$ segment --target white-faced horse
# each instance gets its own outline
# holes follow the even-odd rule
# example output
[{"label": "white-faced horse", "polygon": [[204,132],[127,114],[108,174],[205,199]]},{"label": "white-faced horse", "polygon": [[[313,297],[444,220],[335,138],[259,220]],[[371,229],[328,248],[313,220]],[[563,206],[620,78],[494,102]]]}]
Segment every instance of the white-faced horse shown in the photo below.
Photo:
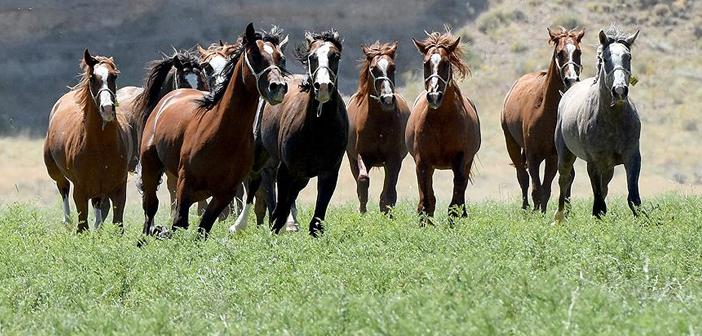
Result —
[{"label": "white-faced horse", "polygon": [[560,190],[558,209],[555,218],[558,223],[564,218],[564,205],[568,201],[574,176],[573,164],[576,157],[585,160],[594,195],[593,216],[601,217],[607,210],[605,201],[608,191],[608,185],[612,178],[615,166],[623,164],[626,170],[628,189],[628,203],[635,216],[641,203],[638,186],[641,161],[639,144],[640,130],[640,122],[637,110],[629,97],[629,86],[631,78],[631,48],[639,32],[629,35],[624,34],[613,25],[607,32],[600,31],[599,39],[597,75],[576,84],[563,95],[559,104],[558,119],[555,134],[555,142],[558,155],[559,186]]}]

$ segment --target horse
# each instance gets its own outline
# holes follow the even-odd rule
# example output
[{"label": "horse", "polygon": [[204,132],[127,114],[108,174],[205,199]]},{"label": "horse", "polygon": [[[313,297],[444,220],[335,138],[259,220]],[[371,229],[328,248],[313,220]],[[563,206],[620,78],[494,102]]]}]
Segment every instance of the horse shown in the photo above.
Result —
[{"label": "horse", "polygon": [[615,166],[623,164],[626,172],[628,191],[627,203],[636,217],[641,203],[638,185],[641,163],[639,142],[641,125],[637,110],[629,96],[629,86],[631,79],[631,49],[640,31],[627,35],[614,25],[607,30],[599,32],[599,45],[597,53],[597,75],[574,85],[563,96],[559,104],[557,125],[554,137],[558,156],[559,187],[560,191],[558,207],[555,217],[557,224],[565,218],[564,206],[569,202],[571,188],[574,177],[573,163],[578,158],[585,160],[594,196],[592,215],[599,218],[607,213],[605,200],[608,192],[608,185],[612,178]]},{"label": "horse", "polygon": [[[268,156],[268,160],[257,158],[258,165],[252,171],[258,171],[267,163],[277,167],[277,191],[276,204],[270,220],[272,224],[271,230],[277,234],[285,225],[293,205],[299,193],[307,184],[312,177],[318,177],[317,198],[313,217],[309,225],[309,234],[313,237],[317,237],[324,233],[324,221],[327,208],[336,186],[341,163],[348,139],[348,118],[344,103],[337,89],[337,76],[342,47],[341,35],[333,29],[320,33],[305,32],[306,42],[296,47],[295,56],[307,68],[306,76],[296,75],[288,79],[288,84],[291,89],[280,105],[273,106],[266,104],[261,115],[259,144],[263,148],[258,152]],[[258,190],[261,178],[253,175],[246,189],[252,191]],[[236,224],[230,227],[230,232],[235,232],[239,229]]]},{"label": "horse", "polygon": [[[581,49],[580,44],[585,32],[573,30],[568,31],[562,27],[559,33],[547,28],[549,36],[549,44],[555,45],[548,70],[530,73],[523,76],[516,81],[505,98],[501,116],[501,123],[509,156],[517,173],[517,179],[522,192],[522,209],[527,209],[529,205],[528,201],[529,175],[531,175],[534,210],[546,211],[551,192],[551,186],[557,170],[557,154],[553,140],[559,103],[562,93],[579,80],[581,69]],[[545,161],[543,185],[540,181],[540,164]]]},{"label": "horse", "polygon": [[447,27],[445,33],[433,32],[427,34],[427,38],[421,41],[412,38],[413,43],[423,57],[425,91],[418,96],[415,102],[406,128],[405,137],[407,147],[415,162],[419,193],[418,211],[421,225],[433,222],[428,218],[434,215],[436,200],[432,184],[434,169],[451,169],[453,173],[453,195],[449,208],[449,215],[452,220],[455,216],[467,217],[465,202],[465,192],[471,176],[471,170],[474,158],[480,147],[481,140],[479,119],[476,107],[470,99],[463,96],[456,81],[465,78],[470,72],[468,65],[462,60],[463,51],[460,45],[460,37],[454,37]]},{"label": "horse", "polygon": [[219,43],[211,44],[206,50],[199,45],[197,47],[200,65],[208,79],[209,87],[213,89],[222,84],[226,79],[223,75],[223,71],[230,57],[236,53],[238,45],[226,43],[220,40]]},{"label": "horse", "polygon": [[[229,59],[237,50],[236,45],[223,42],[221,39],[219,42],[211,44],[207,49],[202,48],[198,43],[197,47],[200,65],[206,75],[209,87],[213,89],[222,84],[225,79],[222,73],[226,64]],[[229,206],[225,208],[219,216],[219,220],[223,221],[232,213],[237,214],[240,208],[240,204],[243,203],[244,193],[243,184],[237,188],[234,200]],[[198,214],[202,215],[206,209],[207,205],[207,200],[198,201]],[[175,196],[175,186],[169,186],[169,191]]]},{"label": "horse", "polygon": [[362,57],[359,84],[357,91],[351,98],[347,106],[350,126],[349,138],[346,151],[352,174],[357,183],[357,193],[359,201],[359,211],[364,214],[367,210],[368,192],[370,181],[368,170],[373,167],[384,167],[385,177],[379,205],[380,211],[387,214],[397,201],[396,187],[403,159],[408,153],[404,138],[405,128],[410,114],[410,110],[404,98],[395,91],[395,55],[398,43],[376,43],[361,46],[364,57]]},{"label": "horse", "polygon": [[49,124],[44,145],[44,160],[49,176],[55,181],[63,201],[64,215],[64,223],[70,223],[70,208],[68,196],[73,183],[73,198],[78,214],[77,232],[82,232],[90,229],[87,223],[88,211],[88,201],[91,200],[95,210],[95,229],[99,228],[104,218],[101,206],[109,198],[114,206],[113,221],[123,231],[123,215],[126,198],[126,190],[127,176],[133,148],[130,127],[126,117],[115,109],[115,83],[119,71],[112,57],[93,56],[85,48],[80,66],[83,72],[81,81],[55,103],[50,114]]},{"label": "horse", "polygon": [[141,155],[142,173],[140,186],[143,192],[143,207],[145,214],[143,234],[166,238],[171,235],[165,228],[153,226],[154,216],[158,208],[156,191],[163,172],[177,177],[176,210],[173,214],[172,230],[186,229],[188,225],[188,211],[191,203],[212,197],[205,212],[200,219],[199,230],[203,236],[207,237],[216,218],[233,199],[236,188],[251,169],[253,156],[253,122],[260,96],[272,105],[280,104],[287,93],[284,65],[282,30],[274,26],[270,32],[256,32],[251,22],[237,42],[237,51],[227,62],[224,72],[226,80],[209,93],[193,89],[178,89],[164,96],[154,109],[145,116],[146,122],[141,145]]},{"label": "horse", "polygon": [[130,166],[130,171],[135,172],[139,157],[139,148],[145,120],[143,120],[144,110],[152,110],[161,98],[171,91],[181,88],[196,88],[200,90],[208,90],[207,81],[196,57],[189,50],[174,50],[174,54],[170,56],[164,55],[163,59],[153,60],[147,64],[147,73],[144,83],[144,87],[127,86],[117,90],[118,112],[122,112],[128,118],[131,128],[134,147],[134,158]]}]

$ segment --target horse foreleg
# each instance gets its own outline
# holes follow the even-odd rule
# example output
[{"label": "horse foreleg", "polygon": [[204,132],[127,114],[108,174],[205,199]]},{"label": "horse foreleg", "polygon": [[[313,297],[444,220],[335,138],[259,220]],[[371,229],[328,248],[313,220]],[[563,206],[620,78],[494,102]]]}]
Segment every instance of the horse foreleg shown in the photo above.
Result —
[{"label": "horse foreleg", "polygon": [[435,208],[435,203],[436,201],[433,189],[433,175],[434,169],[424,164],[419,161],[416,166],[416,173],[418,182],[419,196],[419,202],[417,211],[420,216],[420,224],[424,225],[428,223],[432,224],[431,220],[427,217],[433,217]]},{"label": "horse foreleg", "polygon": [[587,169],[590,180],[594,198],[592,213],[592,215],[599,219],[606,214],[607,210],[605,200],[605,190],[603,187],[603,175],[602,168],[592,163],[588,162],[587,165]]},{"label": "horse foreleg", "polygon": [[638,183],[640,173],[641,165],[641,158],[640,153],[637,148],[635,153],[630,157],[626,160],[625,165],[624,163],[627,179],[627,183],[628,195],[627,200],[630,208],[634,215],[634,216],[638,216],[639,208],[641,206],[641,202]]},{"label": "horse foreleg", "polygon": [[317,237],[324,233],[323,221],[325,220],[326,213],[329,203],[337,185],[338,175],[338,168],[336,170],[318,176],[317,197],[314,214],[309,226],[309,234],[313,237]]},{"label": "horse foreleg", "polygon": [[[175,210],[173,217],[172,230],[185,229],[189,228],[189,210],[192,203],[192,193],[189,181],[184,170],[181,169],[179,173],[177,186],[175,206]],[[219,215],[218,211],[215,216]],[[208,210],[210,207],[208,203]],[[210,203],[212,203],[211,199]]]},{"label": "horse foreleg", "polygon": [[81,191],[76,188],[73,193],[73,197],[76,208],[78,215],[78,219],[77,232],[81,233],[89,230],[89,226],[87,222],[88,216],[88,207],[89,199],[83,195]]},{"label": "horse foreleg", "polygon": [[547,205],[549,201],[551,193],[552,184],[554,179],[557,172],[557,166],[558,158],[556,154],[547,158],[545,164],[544,177],[543,182],[541,186],[541,192],[542,196],[541,201],[541,212],[544,213],[547,211]]},{"label": "horse foreleg", "polygon": [[396,189],[401,167],[401,159],[397,160],[393,160],[386,163],[384,167],[384,173],[385,173],[383,189],[381,193],[379,207],[380,211],[385,214],[389,214],[390,210],[395,207],[397,200],[397,191]]},{"label": "horse foreleg", "polygon": [[534,210],[541,209],[542,191],[541,186],[540,171],[541,161],[534,157],[527,154],[527,169],[529,174],[531,178],[532,194],[532,199],[534,206]]},{"label": "horse foreleg", "polygon": [[356,160],[357,163],[358,175],[356,179],[357,183],[357,193],[360,203],[359,210],[362,214],[367,212],[368,193],[369,192],[370,180],[366,166],[360,153],[359,153]]},{"label": "horse foreleg", "polygon": [[112,220],[113,224],[117,225],[123,235],[124,231],[123,218],[126,200],[126,184],[113,193],[110,197],[112,202],[113,210],[113,218]]},{"label": "horse foreleg", "polygon": [[[170,198],[170,206],[172,214],[176,209],[176,198],[177,188],[178,176],[166,172],[166,183]],[[206,206],[206,201],[205,204]]]},{"label": "horse foreleg", "polygon": [[229,232],[233,234],[246,228],[248,224],[248,218],[250,210],[253,206],[254,199],[256,191],[259,187],[261,182],[261,175],[257,173],[253,172],[248,177],[247,185],[244,193],[245,203],[242,210],[236,220],[234,224],[229,228]]},{"label": "horse foreleg", "polygon": [[150,149],[142,153],[140,163],[141,161],[141,181],[140,185],[142,192],[142,205],[144,212],[145,220],[144,218],[143,235],[151,235],[153,232],[154,218],[159,206],[159,201],[157,195],[157,190],[163,171],[163,167],[158,159],[154,149]]},{"label": "horse foreleg", "polygon": [[278,234],[285,225],[288,217],[290,213],[291,207],[298,195],[300,191],[307,184],[308,179],[292,177],[285,166],[281,165],[278,169],[277,178],[277,182],[278,188],[276,205],[270,220],[272,224],[271,230],[275,233]]},{"label": "horse foreleg", "polygon": [[228,195],[222,196],[213,196],[208,204],[207,208],[200,221],[198,230],[205,238],[208,236],[215,221],[224,208],[228,206],[232,200],[234,196],[233,190],[232,193]]},{"label": "horse foreleg", "polygon": [[555,215],[556,224],[560,222],[565,218],[565,204],[570,202],[570,193],[575,174],[573,167],[576,157],[566,146],[561,134],[557,129],[555,139],[558,154],[559,192],[558,209]]},{"label": "horse foreleg", "polygon": [[526,168],[526,159],[522,149],[509,133],[509,131],[505,130],[505,139],[508,153],[516,171],[517,179],[521,189],[522,195],[522,209],[526,210],[529,206],[528,197],[528,193],[529,175]]},{"label": "horse foreleg", "polygon": [[461,158],[454,163],[452,169],[453,175],[453,192],[451,201],[449,205],[448,212],[449,217],[467,217],[467,213],[465,209],[465,191],[467,187],[469,170],[465,170],[465,164],[462,156]]}]

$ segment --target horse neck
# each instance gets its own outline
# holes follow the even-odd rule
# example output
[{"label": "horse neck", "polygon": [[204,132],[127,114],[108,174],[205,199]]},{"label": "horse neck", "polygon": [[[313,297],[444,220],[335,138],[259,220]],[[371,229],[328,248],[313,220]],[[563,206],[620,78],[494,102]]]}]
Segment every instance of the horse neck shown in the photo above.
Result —
[{"label": "horse neck", "polygon": [[336,114],[338,110],[339,97],[338,93],[335,89],[331,96],[330,100],[322,105],[322,113],[318,118],[317,114],[320,104],[315,98],[313,89],[311,87],[308,97],[308,102],[306,112],[306,119],[311,121],[311,125],[315,124],[319,121],[324,121],[328,119]]},{"label": "horse neck", "polygon": [[560,70],[556,62],[556,48],[554,48],[550,64],[547,72],[543,95],[544,97],[544,105],[548,106],[552,106],[556,108],[560,100],[561,94],[565,89],[563,82],[560,76]]},{"label": "horse neck", "polygon": [[[258,92],[255,88],[251,88],[247,85],[242,77],[244,55],[238,61],[232,74],[232,78],[229,82],[224,94],[219,103],[209,112],[214,114],[220,121],[219,126],[219,130],[224,130],[224,134],[228,135],[251,134],[259,96]],[[248,133],[240,132],[231,132],[232,126],[238,127],[243,124],[247,129],[251,129]]]},{"label": "horse neck", "polygon": [[[457,100],[462,102],[463,98],[461,91],[457,84],[453,80],[446,88],[444,95],[443,102],[439,108],[440,111],[444,106],[452,106],[445,103],[447,102],[452,102]],[[452,111],[455,109],[451,108],[446,110]]]}]

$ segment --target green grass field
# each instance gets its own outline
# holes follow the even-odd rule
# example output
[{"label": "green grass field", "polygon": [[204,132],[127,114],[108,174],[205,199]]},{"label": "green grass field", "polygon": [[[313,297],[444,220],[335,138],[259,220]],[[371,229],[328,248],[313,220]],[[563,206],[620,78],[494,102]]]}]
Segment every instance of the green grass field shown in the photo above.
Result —
[{"label": "green grass field", "polygon": [[[643,201],[649,217],[633,218],[621,196],[610,199],[610,214],[601,222],[590,217],[590,200],[575,201],[569,220],[561,226],[550,226],[552,216],[520,211],[517,205],[487,202],[471,205],[471,217],[450,227],[442,213],[434,227],[419,228],[411,203],[399,205],[392,221],[376,213],[357,215],[354,204],[330,209],[325,237],[314,240],[303,233],[271,236],[265,228],[252,227],[241,235],[229,236],[226,230],[231,221],[217,224],[209,240],[201,241],[191,229],[168,241],[152,241],[143,248],[135,247],[140,234],[140,210],[132,207],[127,214],[127,233],[121,237],[109,223],[98,232],[76,235],[72,228],[61,225],[60,204],[42,209],[28,203],[0,206],[0,334],[312,334],[617,334],[700,334],[702,323],[702,197],[669,195]],[[311,208],[301,209],[301,222],[309,220]]]}]

